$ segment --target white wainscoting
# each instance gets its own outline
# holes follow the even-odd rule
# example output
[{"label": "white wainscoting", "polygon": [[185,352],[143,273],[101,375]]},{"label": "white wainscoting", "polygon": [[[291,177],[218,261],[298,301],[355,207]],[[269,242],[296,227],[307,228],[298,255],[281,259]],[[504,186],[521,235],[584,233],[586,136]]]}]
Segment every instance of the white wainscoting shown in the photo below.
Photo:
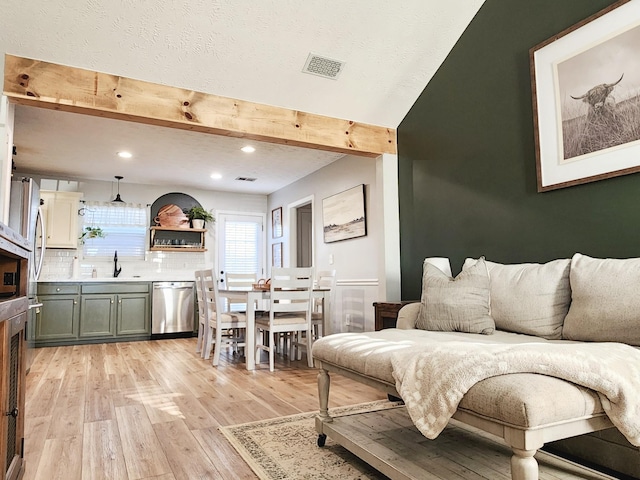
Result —
[{"label": "white wainscoting", "polygon": [[374,314],[373,303],[378,300],[379,284],[379,279],[338,279],[333,293],[331,313],[331,321],[326,333],[358,332],[374,330]]}]

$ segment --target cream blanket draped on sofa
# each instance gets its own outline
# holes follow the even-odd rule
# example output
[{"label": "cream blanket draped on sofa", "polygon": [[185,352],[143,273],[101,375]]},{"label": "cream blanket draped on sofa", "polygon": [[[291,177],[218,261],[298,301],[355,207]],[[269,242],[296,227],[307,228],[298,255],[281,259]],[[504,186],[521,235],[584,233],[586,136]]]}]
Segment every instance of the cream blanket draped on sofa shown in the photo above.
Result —
[{"label": "cream blanket draped on sofa", "polygon": [[402,397],[413,421],[422,434],[431,439],[436,438],[456,411],[460,400],[473,385],[489,377],[515,373],[535,373],[559,378],[596,391],[604,409],[611,421],[633,445],[640,446],[640,350],[621,343],[541,344],[500,345],[496,344],[470,344],[466,342],[448,342],[444,345],[436,343],[395,353],[392,357],[393,372],[397,390]]}]

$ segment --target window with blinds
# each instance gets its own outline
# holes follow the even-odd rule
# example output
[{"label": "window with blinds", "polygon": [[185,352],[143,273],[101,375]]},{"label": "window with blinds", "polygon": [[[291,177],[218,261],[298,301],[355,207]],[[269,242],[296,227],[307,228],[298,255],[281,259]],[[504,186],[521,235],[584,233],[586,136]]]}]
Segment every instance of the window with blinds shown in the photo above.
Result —
[{"label": "window with blinds", "polygon": [[261,271],[260,258],[259,251],[261,231],[261,225],[253,221],[240,221],[228,220],[224,222],[224,240],[225,268],[227,272],[242,273],[257,273]]},{"label": "window with blinds", "polygon": [[144,259],[148,222],[147,207],[142,205],[101,203],[97,204],[86,203],[84,208],[83,233],[86,227],[100,227],[105,234],[105,238],[86,239],[83,248],[84,257],[99,257],[103,256],[112,257],[117,250],[119,258],[131,257]]}]

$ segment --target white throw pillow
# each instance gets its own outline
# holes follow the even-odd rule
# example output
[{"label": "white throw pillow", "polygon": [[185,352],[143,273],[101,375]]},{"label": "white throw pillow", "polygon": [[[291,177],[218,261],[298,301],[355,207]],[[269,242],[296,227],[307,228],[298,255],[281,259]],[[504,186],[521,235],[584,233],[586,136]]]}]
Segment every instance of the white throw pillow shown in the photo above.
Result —
[{"label": "white throw pillow", "polygon": [[416,324],[416,328],[425,330],[452,331],[471,333],[492,334],[495,328],[495,324],[489,313],[489,279],[484,262],[481,258],[476,265],[462,272],[454,279],[444,273],[436,267],[426,262],[423,266],[423,288],[420,309]]},{"label": "white throw pillow", "polygon": [[599,259],[576,253],[572,258],[570,278],[572,294],[572,303],[564,323],[563,338],[572,340],[627,343],[631,345],[640,346],[640,258],[622,259]]},{"label": "white throw pillow", "polygon": [[[497,329],[517,333],[537,336],[548,339],[561,339],[563,323],[569,309],[571,295],[569,279],[571,259],[560,259],[543,264],[534,263],[512,264],[503,264],[485,261],[490,279],[490,301],[491,313]],[[466,258],[462,271],[475,264],[476,259]]]}]

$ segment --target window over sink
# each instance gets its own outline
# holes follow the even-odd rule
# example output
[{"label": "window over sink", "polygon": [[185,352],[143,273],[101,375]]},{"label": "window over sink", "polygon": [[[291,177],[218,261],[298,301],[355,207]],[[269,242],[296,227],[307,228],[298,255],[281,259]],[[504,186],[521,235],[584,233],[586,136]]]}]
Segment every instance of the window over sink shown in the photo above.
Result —
[{"label": "window over sink", "polygon": [[85,240],[83,247],[83,253],[85,257],[112,257],[117,250],[119,258],[137,258],[144,259],[148,219],[148,207],[141,204],[117,204],[102,202],[86,202],[83,211],[83,219],[82,232],[88,227],[100,227],[105,234],[104,238],[89,238]]}]

